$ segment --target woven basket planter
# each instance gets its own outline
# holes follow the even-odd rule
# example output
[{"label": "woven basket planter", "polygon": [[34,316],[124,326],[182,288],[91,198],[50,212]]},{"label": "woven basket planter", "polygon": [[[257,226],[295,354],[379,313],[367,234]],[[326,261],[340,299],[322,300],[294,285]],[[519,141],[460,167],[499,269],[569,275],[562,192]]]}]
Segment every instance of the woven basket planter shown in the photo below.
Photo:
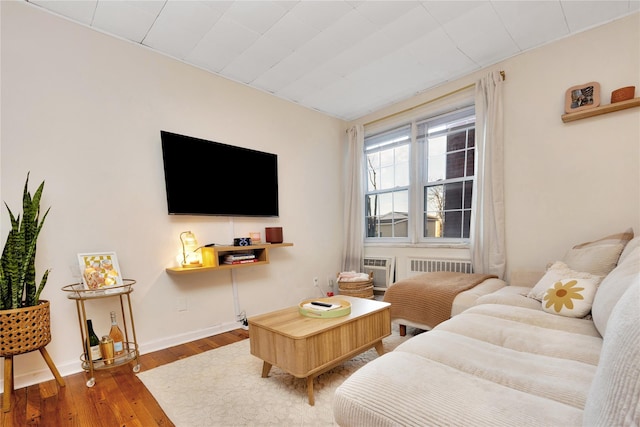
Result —
[{"label": "woven basket planter", "polygon": [[8,357],[33,351],[41,348],[45,346],[51,341],[50,320],[50,305],[49,301],[42,300],[38,305],[16,309],[0,311],[0,357]]},{"label": "woven basket planter", "polygon": [[354,297],[367,298],[371,299],[374,297],[373,286],[373,280],[370,279],[366,281],[352,282],[338,282],[340,294]]}]

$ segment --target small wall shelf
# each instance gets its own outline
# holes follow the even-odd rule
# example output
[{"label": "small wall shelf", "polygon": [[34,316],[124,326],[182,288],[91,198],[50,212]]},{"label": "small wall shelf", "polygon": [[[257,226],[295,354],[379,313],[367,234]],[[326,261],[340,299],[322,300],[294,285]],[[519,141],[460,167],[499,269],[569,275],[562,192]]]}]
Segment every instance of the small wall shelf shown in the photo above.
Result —
[{"label": "small wall shelf", "polygon": [[622,101],[617,103],[605,105],[573,113],[568,113],[561,116],[563,122],[567,123],[573,121],[583,119],[626,109],[640,106],[640,98],[629,99],[631,100]]},{"label": "small wall shelf", "polygon": [[[186,268],[180,267],[167,268],[166,271],[171,274],[186,274],[217,270],[223,270],[248,267],[267,264],[269,263],[269,250],[275,248],[293,246],[293,243],[275,243],[271,244],[262,244],[247,246],[221,246],[203,247],[202,250],[203,267]],[[223,262],[224,256],[228,254],[252,251],[258,261],[248,263],[228,265]]]}]

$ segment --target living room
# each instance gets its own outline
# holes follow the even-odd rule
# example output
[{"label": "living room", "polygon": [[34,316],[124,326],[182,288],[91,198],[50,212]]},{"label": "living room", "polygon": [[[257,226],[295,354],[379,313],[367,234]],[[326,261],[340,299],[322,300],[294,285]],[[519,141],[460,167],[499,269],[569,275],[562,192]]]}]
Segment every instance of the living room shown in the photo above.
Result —
[{"label": "living room", "polygon": [[[322,285],[340,269],[342,255],[345,130],[355,124],[387,125],[394,114],[425,103],[424,111],[436,105],[428,102],[469,85],[488,72],[485,68],[349,122],[275,97],[50,14],[23,2],[3,2],[0,10],[2,22],[2,80],[1,199],[11,206],[18,205],[26,173],[33,184],[46,181],[43,206],[52,208],[38,243],[37,271],[51,268],[49,283],[41,297],[51,302],[52,342],[46,347],[63,376],[79,371],[80,338],[76,309],[61,287],[79,281],[77,253],[116,251],[124,277],[137,280],[132,296],[139,344],[143,353],[237,328],[234,289],[241,308],[249,317],[298,303],[303,298],[318,295],[311,278],[320,277]],[[501,61],[489,69],[505,71],[504,93],[506,245],[508,253],[508,271],[539,270],[572,245],[631,227],[640,231],[640,110],[636,108],[563,124],[565,90],[574,85],[594,81],[601,83],[602,103],[608,105],[610,92],[620,87],[640,84],[640,18],[637,13]],[[164,130],[278,154],[280,213],[278,218],[228,218],[167,215],[159,131]],[[234,238],[275,226],[283,227],[284,240],[295,245],[270,251],[270,264],[231,272],[213,272],[176,276],[167,274],[181,251],[180,232],[192,230],[201,244],[229,244]],[[15,358],[16,388],[51,378],[37,353]],[[466,250],[368,246],[367,254],[406,257],[409,252],[464,257]],[[97,330],[108,331],[110,305],[97,303],[88,307]],[[215,186],[228,184],[230,179],[211,170],[211,182],[194,182],[206,197],[215,197]],[[2,210],[3,238],[9,217]],[[398,262],[398,276],[406,274]]]}]

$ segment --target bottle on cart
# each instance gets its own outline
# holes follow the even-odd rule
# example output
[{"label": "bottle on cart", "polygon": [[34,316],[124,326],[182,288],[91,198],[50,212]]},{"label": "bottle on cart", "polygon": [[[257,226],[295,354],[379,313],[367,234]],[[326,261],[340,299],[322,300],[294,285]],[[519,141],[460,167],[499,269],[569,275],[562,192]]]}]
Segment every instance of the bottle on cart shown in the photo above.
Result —
[{"label": "bottle on cart", "polygon": [[111,318],[111,328],[109,333],[109,337],[113,340],[114,352],[116,356],[120,355],[124,353],[124,336],[122,332],[117,323],[116,317],[116,313],[112,310],[110,314]]},{"label": "bottle on cart", "polygon": [[87,321],[87,326],[89,342],[90,347],[89,347],[88,351],[90,355],[92,361],[96,361],[101,359],[100,345],[100,341],[93,329],[92,321],[89,318]]}]

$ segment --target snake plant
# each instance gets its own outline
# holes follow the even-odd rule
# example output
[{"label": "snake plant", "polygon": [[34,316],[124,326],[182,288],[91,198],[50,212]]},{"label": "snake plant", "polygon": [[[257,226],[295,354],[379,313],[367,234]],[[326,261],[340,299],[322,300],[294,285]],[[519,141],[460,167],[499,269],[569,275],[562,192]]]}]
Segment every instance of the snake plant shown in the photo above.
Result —
[{"label": "snake plant", "polygon": [[36,254],[36,242],[49,210],[48,208],[40,220],[40,202],[44,186],[44,180],[40,185],[32,197],[28,190],[29,174],[27,174],[23,195],[23,209],[22,216],[15,216],[5,201],[11,223],[11,227],[0,260],[0,310],[14,309],[37,305],[39,301],[39,297],[46,283],[49,270],[44,272],[38,287],[36,283],[35,258]]}]

